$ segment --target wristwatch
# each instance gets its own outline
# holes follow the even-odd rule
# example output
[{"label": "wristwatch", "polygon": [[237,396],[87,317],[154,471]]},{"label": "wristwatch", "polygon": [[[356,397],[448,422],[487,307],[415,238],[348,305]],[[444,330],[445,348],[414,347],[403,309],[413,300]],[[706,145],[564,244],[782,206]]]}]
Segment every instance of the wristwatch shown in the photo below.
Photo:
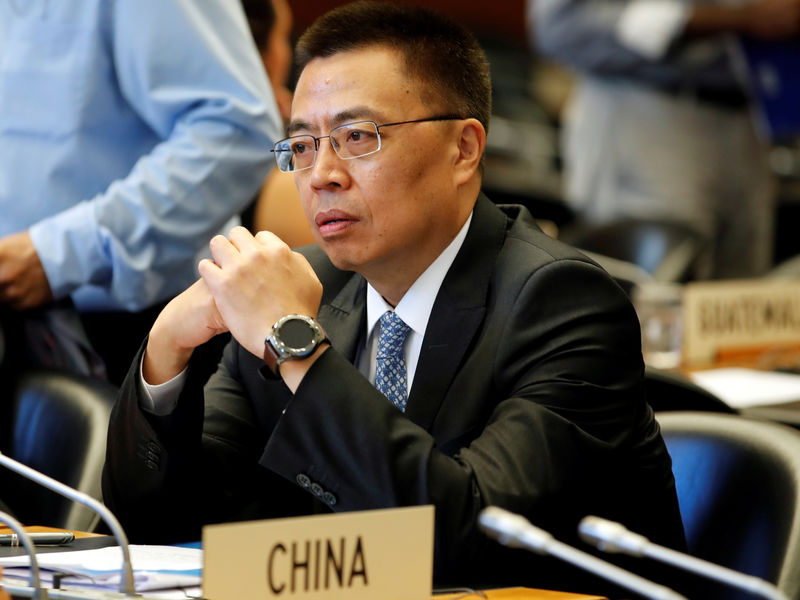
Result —
[{"label": "wristwatch", "polygon": [[311,355],[320,344],[327,340],[326,334],[319,323],[311,317],[305,315],[291,314],[281,318],[272,326],[272,330],[265,340],[264,361],[275,375],[279,377],[279,368],[282,363],[288,360],[297,360]]}]

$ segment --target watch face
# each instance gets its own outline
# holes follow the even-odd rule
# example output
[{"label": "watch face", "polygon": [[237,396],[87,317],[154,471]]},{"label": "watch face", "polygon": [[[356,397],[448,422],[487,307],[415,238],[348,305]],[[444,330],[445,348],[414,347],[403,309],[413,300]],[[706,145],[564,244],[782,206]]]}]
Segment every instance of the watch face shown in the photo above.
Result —
[{"label": "watch face", "polygon": [[301,319],[292,319],[286,321],[281,325],[279,335],[282,343],[287,347],[293,349],[301,349],[311,344],[314,338],[314,332],[310,325]]}]

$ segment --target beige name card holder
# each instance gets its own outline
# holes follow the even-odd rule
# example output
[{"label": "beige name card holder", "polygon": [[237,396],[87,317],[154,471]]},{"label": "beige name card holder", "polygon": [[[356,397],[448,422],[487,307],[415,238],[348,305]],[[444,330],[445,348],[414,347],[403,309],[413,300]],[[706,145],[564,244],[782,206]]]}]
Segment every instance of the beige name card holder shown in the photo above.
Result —
[{"label": "beige name card holder", "polygon": [[247,598],[284,598],[294,600],[346,600],[427,600],[431,597],[434,523],[434,506],[415,507],[346,513],[206,526],[203,530],[204,568],[203,575],[203,595],[210,600],[241,600]]},{"label": "beige name card holder", "polygon": [[686,287],[683,298],[685,363],[689,364],[715,361],[722,354],[751,350],[755,352],[773,347],[790,347],[800,345],[800,281],[791,280],[753,279],[689,283]]}]

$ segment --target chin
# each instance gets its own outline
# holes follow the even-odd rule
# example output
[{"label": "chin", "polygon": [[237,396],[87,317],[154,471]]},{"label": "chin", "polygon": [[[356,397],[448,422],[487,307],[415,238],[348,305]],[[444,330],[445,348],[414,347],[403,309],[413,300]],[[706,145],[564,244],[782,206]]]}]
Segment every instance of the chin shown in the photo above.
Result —
[{"label": "chin", "polygon": [[374,252],[381,248],[373,248],[373,244],[368,244],[358,240],[352,239],[335,239],[333,240],[323,241],[320,246],[334,266],[338,269],[344,271],[352,271],[364,275],[364,269],[375,262]]},{"label": "chin", "polygon": [[359,271],[358,264],[354,263],[351,261],[339,259],[337,257],[329,256],[332,263],[337,269],[344,271],[350,271],[357,272]]},{"label": "chin", "polygon": [[345,253],[339,252],[329,244],[323,243],[319,244],[331,262],[337,269],[345,271],[357,271],[357,263],[353,262],[352,258]]}]

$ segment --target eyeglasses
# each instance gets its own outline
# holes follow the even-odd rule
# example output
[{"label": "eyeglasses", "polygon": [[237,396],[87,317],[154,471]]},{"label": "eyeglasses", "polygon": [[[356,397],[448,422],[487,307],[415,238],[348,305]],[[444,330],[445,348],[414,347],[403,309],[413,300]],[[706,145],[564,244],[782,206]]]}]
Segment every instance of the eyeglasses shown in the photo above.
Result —
[{"label": "eyeglasses", "polygon": [[407,124],[436,121],[459,120],[464,118],[456,115],[443,115],[428,118],[381,124],[371,121],[362,121],[344,124],[331,130],[327,136],[297,135],[278,141],[272,150],[275,154],[278,167],[282,172],[296,172],[314,167],[320,140],[328,138],[338,157],[347,160],[366,156],[377,152],[382,148],[380,130],[381,128]]}]

